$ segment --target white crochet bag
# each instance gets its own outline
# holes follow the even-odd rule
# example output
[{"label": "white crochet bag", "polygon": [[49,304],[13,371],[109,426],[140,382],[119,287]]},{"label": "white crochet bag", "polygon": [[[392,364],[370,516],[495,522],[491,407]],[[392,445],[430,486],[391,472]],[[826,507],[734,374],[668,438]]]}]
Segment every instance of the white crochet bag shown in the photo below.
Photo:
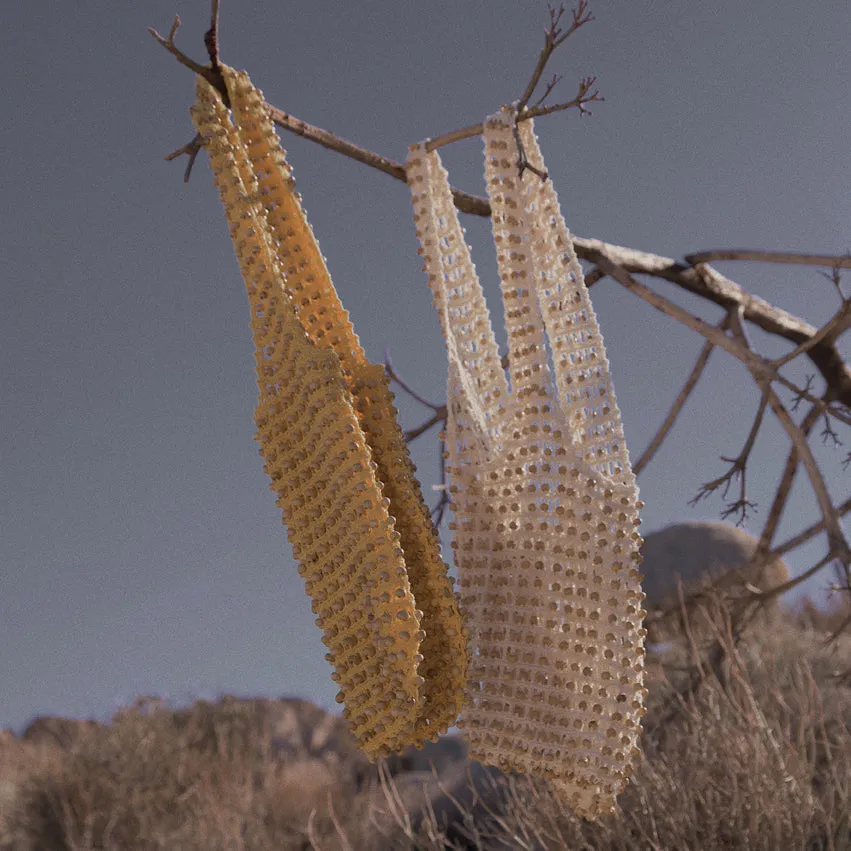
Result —
[{"label": "white crochet bag", "polygon": [[[454,523],[454,548],[470,654],[466,699],[460,722],[468,735],[471,758],[506,770],[548,776],[560,797],[589,819],[611,810],[636,758],[644,698],[643,675],[644,638],[638,526],[639,502],[599,328],[552,182],[529,172],[519,177],[514,109],[505,108],[484,122],[485,168],[508,336],[509,377],[502,367],[488,311],[438,153],[426,153],[425,143],[410,147],[407,170],[420,249],[447,344],[449,365],[446,449]],[[519,135],[530,164],[544,170],[531,119],[518,123]]]}]

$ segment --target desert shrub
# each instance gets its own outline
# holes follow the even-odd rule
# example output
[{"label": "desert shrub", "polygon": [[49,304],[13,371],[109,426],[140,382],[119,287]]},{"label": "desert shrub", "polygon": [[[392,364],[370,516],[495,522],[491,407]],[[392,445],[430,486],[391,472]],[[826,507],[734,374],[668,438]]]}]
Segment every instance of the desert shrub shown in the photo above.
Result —
[{"label": "desert shrub", "polygon": [[121,712],[95,735],[75,743],[66,752],[51,749],[52,759],[19,778],[16,793],[1,821],[0,848],[18,851],[156,850],[307,848],[324,837],[339,838],[336,815],[359,790],[345,783],[357,774],[335,764],[333,772],[318,760],[290,765],[272,759],[270,740],[262,725],[257,726],[254,702],[226,699],[218,704],[199,702],[186,711],[141,704]]},{"label": "desert shrub", "polygon": [[575,818],[555,801],[544,784],[513,777],[508,783],[506,812],[474,826],[470,832],[480,848],[611,849],[851,849],[851,683],[846,675],[851,663],[851,641],[827,647],[821,634],[791,626],[780,631],[765,626],[737,650],[730,648],[730,661],[717,672],[705,669],[699,688],[682,700],[675,698],[691,676],[689,652],[682,645],[651,664],[652,684],[643,742],[644,756],[614,815],[592,825]]},{"label": "desert shrub", "polygon": [[299,756],[275,754],[266,717],[272,702],[225,699],[176,711],[144,702],[117,713],[111,724],[61,750],[16,743],[3,749],[0,777],[0,845],[3,851],[108,851],[320,849],[326,851],[433,849],[746,849],[851,849],[851,637],[826,645],[826,628],[840,617],[826,616],[817,623],[807,611],[781,628],[765,625],[755,628],[737,648],[727,642],[727,659],[716,667],[702,660],[700,677],[694,678],[697,648],[683,641],[649,660],[650,695],[643,739],[644,755],[614,814],[594,824],[581,821],[558,804],[543,781],[478,772],[478,792],[462,799],[445,775],[430,779],[424,771],[406,772],[403,759],[368,771],[346,737],[335,738],[338,721],[317,710],[306,721],[328,747],[317,750],[315,732],[305,732]]}]

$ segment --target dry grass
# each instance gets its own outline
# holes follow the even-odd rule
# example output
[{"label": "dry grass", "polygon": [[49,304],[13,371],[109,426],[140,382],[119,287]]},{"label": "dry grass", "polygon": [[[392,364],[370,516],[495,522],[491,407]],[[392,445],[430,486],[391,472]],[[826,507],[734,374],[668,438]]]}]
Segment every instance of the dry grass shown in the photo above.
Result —
[{"label": "dry grass", "polygon": [[561,809],[542,782],[499,776],[475,808],[446,827],[429,807],[418,816],[418,788],[384,772],[372,774],[352,750],[337,762],[318,759],[289,765],[275,760],[269,750],[270,737],[251,708],[236,701],[197,704],[180,712],[143,703],[119,713],[108,727],[79,739],[67,751],[12,743],[0,749],[0,849],[8,851],[75,851],[281,849],[552,849],[851,849],[851,637],[826,648],[824,628],[837,618],[816,619],[809,610],[798,623],[756,629],[713,673],[705,667],[701,687],[683,699],[675,698],[693,671],[689,650],[677,648],[654,660],[643,760],[615,815],[591,826]]}]

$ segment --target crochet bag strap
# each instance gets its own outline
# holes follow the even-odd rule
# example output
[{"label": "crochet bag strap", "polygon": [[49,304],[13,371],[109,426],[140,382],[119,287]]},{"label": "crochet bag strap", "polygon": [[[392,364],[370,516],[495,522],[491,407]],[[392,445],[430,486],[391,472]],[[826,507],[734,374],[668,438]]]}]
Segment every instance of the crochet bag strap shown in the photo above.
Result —
[{"label": "crochet bag strap", "polygon": [[[608,362],[599,325],[569,231],[566,225],[552,181],[536,179],[532,174],[524,184],[528,194],[528,209],[533,217],[531,225],[534,241],[532,250],[537,260],[537,284],[547,335],[553,350],[552,354],[562,416],[570,424],[572,443],[588,464],[611,481],[624,484],[637,495],[637,488],[625,441],[621,415],[616,400]],[[528,162],[543,171],[544,164],[532,121],[520,122],[519,132]],[[502,111],[502,126],[513,120],[513,112]]]},{"label": "crochet bag strap", "polygon": [[[447,436],[457,565],[464,617],[470,638],[470,663],[463,719],[472,758],[504,769],[547,776],[561,798],[589,819],[611,810],[634,762],[643,707],[643,637],[637,525],[638,502],[599,330],[554,190],[532,174],[520,178],[513,109],[490,116],[484,124],[485,170],[508,334],[511,391],[478,361],[480,348],[494,339],[480,287],[460,289],[456,282],[475,279],[469,254],[457,245],[459,229],[446,174],[436,152],[426,154],[422,145],[412,148],[408,167],[418,233],[447,342],[450,370]],[[543,168],[531,121],[523,121],[518,132],[532,164]],[[470,420],[488,440],[467,440]]]},{"label": "crochet bag strap", "polygon": [[508,387],[483,291],[455,209],[447,174],[436,153],[426,153],[425,143],[410,146],[406,172],[412,195],[416,232],[424,262],[423,269],[427,274],[449,353],[449,403],[454,409],[449,417],[446,441],[451,458],[461,461],[454,450],[457,442],[469,449],[464,455],[465,471],[478,455],[487,455],[508,396]]}]

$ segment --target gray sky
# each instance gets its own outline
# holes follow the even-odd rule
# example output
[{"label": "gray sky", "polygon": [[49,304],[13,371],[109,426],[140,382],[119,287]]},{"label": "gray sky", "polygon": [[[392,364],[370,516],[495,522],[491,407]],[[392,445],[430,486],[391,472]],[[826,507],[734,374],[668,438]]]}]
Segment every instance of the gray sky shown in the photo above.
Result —
[{"label": "gray sky", "polygon": [[[18,728],[36,713],[104,717],[137,694],[158,694],[179,701],[218,694],[299,695],[334,709],[331,672],[253,441],[254,371],[246,298],[220,205],[203,155],[188,186],[182,183],[183,163],[165,163],[162,156],[190,139],[194,79],[145,32],[150,25],[166,34],[175,11],[184,19],[177,43],[201,60],[208,0],[52,3],[6,3],[0,46],[3,122],[0,126],[0,268],[0,725]],[[581,75],[597,74],[605,101],[583,120],[575,112],[541,119],[536,129],[571,231],[672,257],[717,246],[842,254],[851,248],[851,88],[848,83],[851,8],[846,0],[694,3],[600,1],[591,4],[597,19],[562,47],[549,70],[566,75],[558,91],[569,100]],[[399,161],[409,143],[475,122],[521,94],[537,57],[548,12],[539,0],[237,3],[223,0],[222,59],[249,72],[271,103]],[[439,328],[417,254],[406,186],[341,156],[283,134],[302,194],[338,291],[372,360],[389,348],[399,371],[426,396],[443,397],[446,367]],[[718,517],[720,498],[688,507],[698,485],[725,471],[717,456],[739,454],[758,400],[743,366],[716,352],[701,386],[664,449],[641,477],[645,532],[679,519]],[[642,452],[694,362],[702,341],[607,280],[593,289],[632,455]],[[814,269],[724,263],[720,268],[752,292],[818,325],[838,307],[835,295]],[[764,509],[749,525],[757,532],[785,459],[787,440],[771,420],[760,437],[749,472],[750,494]],[[455,185],[483,194],[481,141],[476,138],[447,148],[443,157]],[[501,315],[489,224],[465,216],[472,251],[498,320]],[[783,539],[817,519],[811,493],[802,474],[780,531]],[[425,490],[437,481],[436,437],[424,437],[413,448]],[[818,450],[836,501],[849,494],[840,453]],[[651,286],[711,320],[721,312],[662,282]],[[413,426],[429,413],[400,396],[403,424]],[[796,571],[824,552],[819,542],[789,560]],[[772,356],[788,349],[754,330],[753,340]],[[807,368],[787,371],[801,381]]]}]

